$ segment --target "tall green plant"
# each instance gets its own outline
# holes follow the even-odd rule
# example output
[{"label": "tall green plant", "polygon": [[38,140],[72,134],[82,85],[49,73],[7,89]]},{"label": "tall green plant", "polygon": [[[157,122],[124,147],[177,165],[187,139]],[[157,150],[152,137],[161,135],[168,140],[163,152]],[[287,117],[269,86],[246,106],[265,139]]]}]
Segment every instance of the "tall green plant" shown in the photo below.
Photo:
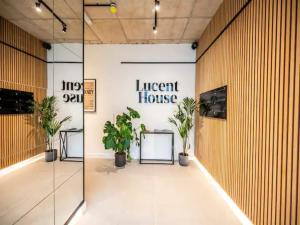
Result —
[{"label": "tall green plant", "polygon": [[51,96],[43,99],[40,103],[36,101],[34,102],[33,106],[35,111],[37,112],[38,116],[39,123],[45,132],[46,134],[46,143],[48,147],[49,151],[53,149],[53,142],[52,140],[55,135],[59,130],[63,124],[65,122],[71,119],[70,115],[61,120],[57,120],[57,114],[58,110],[56,104],[56,98],[55,96]]},{"label": "tall green plant", "polygon": [[182,138],[183,150],[184,155],[187,155],[187,151],[189,147],[189,133],[193,126],[193,115],[196,109],[196,101],[192,98],[185,97],[177,106],[177,109],[173,115],[169,118],[169,122],[175,125],[181,138]]},{"label": "tall green plant", "polygon": [[122,113],[121,115],[117,115],[115,124],[108,120],[105,124],[104,129],[104,136],[102,139],[102,141],[106,150],[112,149],[114,151],[119,153],[126,152],[129,160],[130,158],[130,154],[129,150],[132,142],[135,142],[138,147],[140,144],[140,140],[137,134],[138,130],[145,131],[145,124],[140,124],[137,128],[133,127],[132,120],[140,118],[140,114],[135,110],[127,106],[128,113]]}]

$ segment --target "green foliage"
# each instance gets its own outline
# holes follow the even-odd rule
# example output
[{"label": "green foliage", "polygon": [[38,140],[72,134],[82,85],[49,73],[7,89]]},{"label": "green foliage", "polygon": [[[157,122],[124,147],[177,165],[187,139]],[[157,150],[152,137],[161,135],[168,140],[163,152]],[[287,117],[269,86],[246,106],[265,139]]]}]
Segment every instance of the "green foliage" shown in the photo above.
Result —
[{"label": "green foliage", "polygon": [[104,136],[102,141],[106,150],[111,149],[117,152],[128,152],[127,156],[130,158],[129,150],[132,142],[135,142],[138,147],[140,144],[140,140],[137,134],[138,130],[145,131],[146,129],[145,124],[140,124],[138,128],[133,127],[132,120],[140,118],[140,114],[132,108],[127,107],[128,113],[122,113],[121,115],[117,115],[115,124],[110,121],[106,121],[104,128]]},{"label": "green foliage", "polygon": [[39,122],[46,134],[46,142],[50,150],[51,150],[53,146],[52,139],[59,130],[63,124],[65,122],[71,119],[71,117],[70,116],[66,117],[60,121],[58,120],[57,119],[57,113],[58,111],[56,105],[56,98],[55,96],[51,96],[43,99],[41,103],[37,102],[34,102],[33,107],[36,112],[37,112],[39,120]]},{"label": "green foliage", "polygon": [[174,112],[173,116],[169,118],[169,122],[175,125],[181,138],[182,138],[183,146],[183,151],[185,155],[188,148],[189,144],[188,142],[189,134],[189,133],[193,126],[193,115],[196,109],[196,101],[192,98],[185,97],[177,106],[177,110]]}]

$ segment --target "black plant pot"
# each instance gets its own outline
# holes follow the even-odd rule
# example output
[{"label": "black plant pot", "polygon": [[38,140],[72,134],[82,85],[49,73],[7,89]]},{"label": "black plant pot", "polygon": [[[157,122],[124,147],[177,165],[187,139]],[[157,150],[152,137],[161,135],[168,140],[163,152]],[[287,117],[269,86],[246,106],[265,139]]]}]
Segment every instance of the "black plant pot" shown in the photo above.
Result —
[{"label": "black plant pot", "polygon": [[53,150],[49,150],[45,151],[45,161],[47,162],[51,162],[56,161],[57,157],[57,149],[51,149]]},{"label": "black plant pot", "polygon": [[115,155],[115,166],[118,167],[124,167],[126,163],[126,153],[124,152],[118,153],[120,152],[116,152]]}]

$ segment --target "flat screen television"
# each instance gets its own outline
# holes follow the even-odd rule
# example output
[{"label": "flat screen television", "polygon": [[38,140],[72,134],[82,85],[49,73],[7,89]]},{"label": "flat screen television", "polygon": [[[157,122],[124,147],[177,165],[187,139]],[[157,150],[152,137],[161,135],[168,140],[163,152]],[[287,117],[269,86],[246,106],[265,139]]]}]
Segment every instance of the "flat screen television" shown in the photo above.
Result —
[{"label": "flat screen television", "polygon": [[225,86],[203,93],[200,94],[200,115],[206,117],[218,118],[222,119],[226,119],[227,115],[227,86]]},{"label": "flat screen television", "polygon": [[33,93],[31,92],[27,92],[15,90],[0,88],[0,114],[24,114],[33,113],[32,105],[33,101]]}]

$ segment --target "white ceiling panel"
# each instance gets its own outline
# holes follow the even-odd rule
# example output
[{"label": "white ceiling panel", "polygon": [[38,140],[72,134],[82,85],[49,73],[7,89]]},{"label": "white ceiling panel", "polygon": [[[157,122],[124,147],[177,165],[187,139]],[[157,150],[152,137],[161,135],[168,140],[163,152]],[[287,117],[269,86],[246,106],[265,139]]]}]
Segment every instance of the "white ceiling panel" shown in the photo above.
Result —
[{"label": "white ceiling panel", "polygon": [[195,40],[199,39],[199,38],[207,26],[210,21],[210,19],[202,18],[190,18],[184,34],[183,39],[190,39]]},{"label": "white ceiling panel", "polygon": [[215,13],[223,1],[224,0],[196,0],[193,10],[192,15],[194,17],[212,17]]}]

